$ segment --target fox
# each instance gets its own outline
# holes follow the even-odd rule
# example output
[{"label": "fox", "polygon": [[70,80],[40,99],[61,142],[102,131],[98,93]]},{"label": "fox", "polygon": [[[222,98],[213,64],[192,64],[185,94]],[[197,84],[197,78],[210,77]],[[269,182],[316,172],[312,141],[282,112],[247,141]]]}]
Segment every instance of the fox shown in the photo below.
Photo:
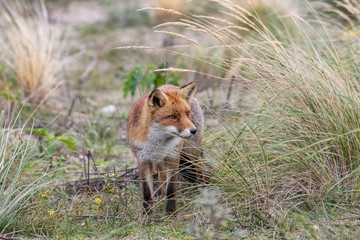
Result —
[{"label": "fox", "polygon": [[[140,97],[133,105],[129,113],[128,122],[128,141],[132,151],[137,160],[137,167],[139,172],[141,183],[144,213],[150,213],[154,202],[155,194],[166,197],[166,213],[173,214],[176,210],[176,194],[178,186],[178,176],[182,169],[193,180],[197,180],[196,171],[191,171],[191,167],[194,168],[191,159],[198,159],[203,155],[200,146],[203,136],[204,116],[198,100],[194,96],[198,86],[198,82],[194,81],[180,87],[173,85],[164,85]],[[160,185],[154,192],[154,182],[153,178],[154,170],[157,170],[158,178]],[[183,164],[184,168],[180,169]]]}]

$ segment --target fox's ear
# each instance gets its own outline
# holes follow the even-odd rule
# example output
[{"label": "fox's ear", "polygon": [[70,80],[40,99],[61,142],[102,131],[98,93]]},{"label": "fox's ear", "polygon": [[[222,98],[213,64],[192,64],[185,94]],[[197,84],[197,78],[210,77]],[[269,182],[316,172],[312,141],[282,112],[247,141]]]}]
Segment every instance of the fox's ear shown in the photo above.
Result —
[{"label": "fox's ear", "polygon": [[187,100],[190,100],[194,95],[197,89],[198,83],[197,81],[194,81],[181,87],[179,92],[181,96]]},{"label": "fox's ear", "polygon": [[167,98],[165,94],[160,91],[162,90],[157,89],[153,91],[152,91],[148,99],[148,105],[151,107],[163,107],[165,104],[167,100]]}]

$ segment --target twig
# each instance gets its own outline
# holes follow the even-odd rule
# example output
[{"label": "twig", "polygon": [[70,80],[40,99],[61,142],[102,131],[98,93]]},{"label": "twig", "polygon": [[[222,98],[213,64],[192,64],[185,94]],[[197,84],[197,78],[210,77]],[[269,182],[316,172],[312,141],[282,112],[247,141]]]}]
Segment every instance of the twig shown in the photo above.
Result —
[{"label": "twig", "polygon": [[[129,168],[121,170],[115,170],[115,166],[114,169],[110,171],[106,171],[102,172],[92,173],[91,172],[88,174],[93,175],[108,175],[112,173],[117,174],[115,173],[120,173],[125,172],[119,177],[123,176],[123,178],[126,174],[131,172],[137,169],[136,167],[132,168]],[[70,172],[73,174],[83,174],[83,172],[73,171],[75,172]]]},{"label": "twig", "polygon": [[[73,121],[70,121],[71,115],[75,105],[76,101],[77,100],[81,98],[77,95],[72,99],[72,101],[66,117],[65,120],[64,124],[66,127],[70,127]],[[68,123],[70,122],[71,124]]]},{"label": "twig", "polygon": [[17,238],[12,238],[4,237],[0,236],[0,240],[20,240]]},{"label": "twig", "polygon": [[87,159],[87,182],[89,186],[90,184],[89,185],[90,182],[90,173],[89,175],[90,171],[90,158],[89,154],[90,150],[88,150]]},{"label": "twig", "polygon": [[228,103],[230,100],[231,95],[232,91],[232,88],[235,81],[235,76],[233,75],[231,79],[230,84],[228,89],[227,98],[226,97]]},{"label": "twig", "polygon": [[85,80],[94,68],[95,67],[97,63],[97,59],[95,58],[87,67],[84,72],[83,72],[79,78],[78,89],[79,93],[81,91],[83,84]]},{"label": "twig", "polygon": [[[96,176],[98,172],[98,171],[94,158],[90,150],[88,150],[88,158],[92,160],[93,164],[93,168],[95,172]],[[88,176],[90,174],[88,171]]]},{"label": "twig", "polygon": [[127,181],[126,177],[127,177],[128,166],[126,163],[125,172],[125,183],[124,187],[125,189],[124,193],[125,192],[124,196],[123,200],[124,198],[124,204],[126,207],[127,209],[128,205],[127,190],[127,183],[126,179]]},{"label": "twig", "polygon": [[7,237],[9,235],[13,235],[18,233],[22,233],[23,231],[24,230],[20,230],[18,231],[13,231],[13,232],[1,235],[0,236],[0,240],[19,240],[19,238]]},{"label": "twig", "polygon": [[85,155],[81,155],[83,156],[83,160],[84,172],[84,176],[86,179],[87,175],[86,160],[85,158],[87,157]]}]

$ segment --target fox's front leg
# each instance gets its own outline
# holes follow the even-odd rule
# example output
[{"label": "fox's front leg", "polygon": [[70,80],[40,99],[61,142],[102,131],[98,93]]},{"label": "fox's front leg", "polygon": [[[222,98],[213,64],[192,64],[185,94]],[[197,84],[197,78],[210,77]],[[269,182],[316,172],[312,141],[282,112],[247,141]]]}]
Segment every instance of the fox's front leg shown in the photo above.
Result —
[{"label": "fox's front leg", "polygon": [[158,178],[159,186],[156,192],[156,196],[157,195],[160,197],[162,197],[164,193],[166,193],[167,179],[167,168],[165,160],[157,163],[157,168]]},{"label": "fox's front leg", "polygon": [[169,215],[170,214],[174,213],[176,209],[176,195],[178,184],[178,176],[179,158],[175,161],[169,162],[167,165],[168,169],[167,170],[167,180],[168,182],[166,192],[167,203],[166,204],[166,211]]},{"label": "fox's front leg", "polygon": [[153,201],[153,163],[149,161],[147,161],[138,164],[140,175],[142,187],[143,199],[143,206],[146,213],[152,212],[151,211],[151,209]]}]

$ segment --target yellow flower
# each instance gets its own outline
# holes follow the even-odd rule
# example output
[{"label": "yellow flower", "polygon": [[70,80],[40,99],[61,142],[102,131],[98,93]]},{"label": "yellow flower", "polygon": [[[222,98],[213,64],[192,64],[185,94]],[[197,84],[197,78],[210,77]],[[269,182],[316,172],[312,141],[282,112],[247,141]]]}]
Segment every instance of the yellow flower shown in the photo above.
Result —
[{"label": "yellow flower", "polygon": [[41,193],[38,195],[42,198],[46,199],[47,198],[47,194],[45,193]]},{"label": "yellow flower", "polygon": [[100,205],[102,201],[101,198],[97,197],[96,196],[95,200],[94,200],[97,205]]},{"label": "yellow flower", "polygon": [[55,213],[55,211],[53,210],[48,210],[48,212],[49,216],[53,216]]},{"label": "yellow flower", "polygon": [[342,36],[342,40],[348,40],[356,36],[358,34],[356,33],[358,32],[351,30],[349,31]]}]

